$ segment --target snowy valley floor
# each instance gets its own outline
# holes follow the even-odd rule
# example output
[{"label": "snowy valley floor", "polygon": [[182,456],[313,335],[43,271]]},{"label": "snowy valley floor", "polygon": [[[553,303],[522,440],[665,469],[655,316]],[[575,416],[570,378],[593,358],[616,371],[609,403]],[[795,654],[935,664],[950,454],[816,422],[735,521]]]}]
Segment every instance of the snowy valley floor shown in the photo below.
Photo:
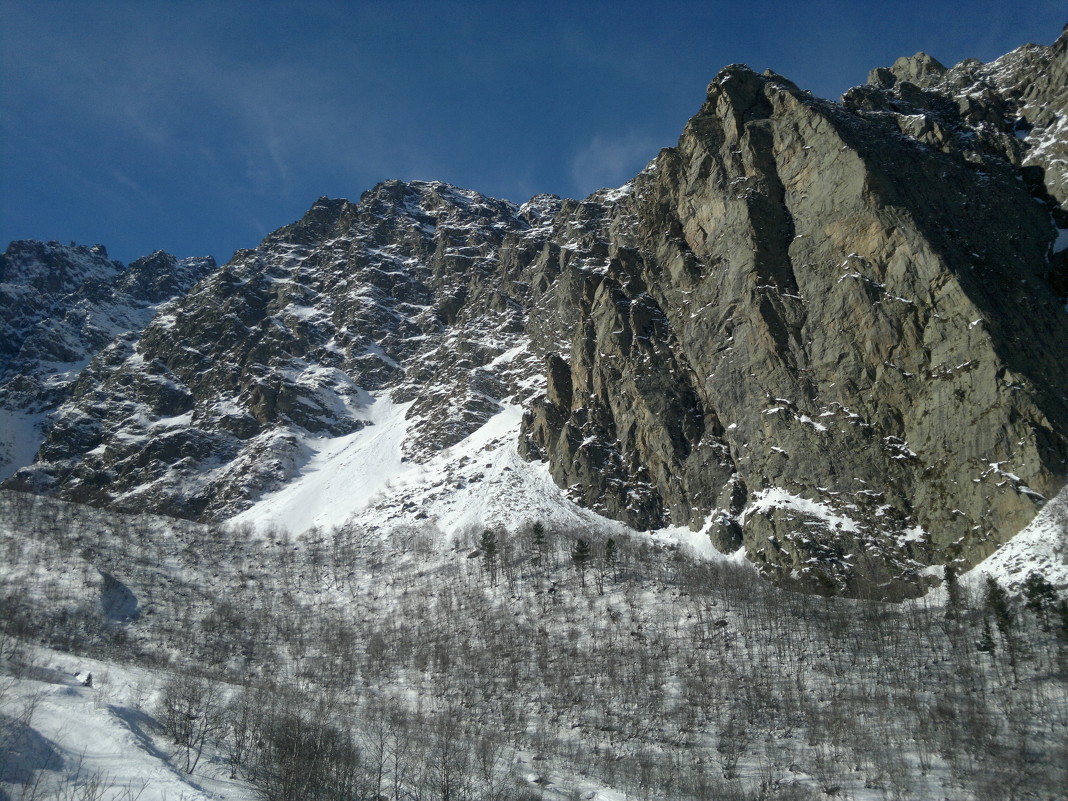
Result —
[{"label": "snowy valley floor", "polygon": [[[1014,602],[1002,627],[977,587],[963,581],[954,604],[937,595],[897,605],[799,595],[769,587],[746,564],[697,556],[684,546],[586,529],[497,529],[489,542],[473,535],[442,542],[433,528],[404,527],[388,535],[352,527],[316,528],[301,536],[118,515],[5,492],[0,495],[3,566],[3,789],[9,799],[294,799],[299,798],[602,799],[962,799],[1063,798],[1068,781],[1068,648],[1057,620],[1044,620]],[[580,535],[589,545],[588,558],[575,560]],[[73,674],[94,674],[91,689]]]}]

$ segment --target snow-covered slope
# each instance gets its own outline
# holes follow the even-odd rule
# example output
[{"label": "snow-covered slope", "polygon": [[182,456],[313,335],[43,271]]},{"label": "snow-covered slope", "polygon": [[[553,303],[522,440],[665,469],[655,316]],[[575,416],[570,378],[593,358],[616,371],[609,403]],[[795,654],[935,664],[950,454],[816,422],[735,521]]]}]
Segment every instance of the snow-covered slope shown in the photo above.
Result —
[{"label": "snow-covered slope", "polygon": [[326,529],[347,524],[385,533],[398,530],[426,528],[444,542],[472,543],[486,526],[515,531],[537,521],[561,530],[622,534],[630,529],[574,504],[552,480],[544,463],[527,461],[519,457],[516,449],[523,408],[506,402],[503,409],[465,439],[419,463],[403,457],[402,444],[407,425],[405,413],[411,405],[380,400],[371,405],[370,425],[352,434],[334,438],[304,439],[310,454],[300,476],[232,518],[234,524],[250,524],[259,529],[281,528],[298,535],[312,526]]},{"label": "snow-covered slope", "polygon": [[1022,584],[1031,572],[1038,572],[1058,590],[1062,592],[1068,590],[1068,486],[1046,505],[1031,523],[1008,542],[1004,544],[992,555],[978,565],[968,574],[977,583],[982,577],[989,576],[1014,592],[1019,592]]},{"label": "snow-covered slope", "polygon": [[0,701],[0,798],[16,801],[21,798],[84,801],[252,801],[258,797],[244,782],[231,779],[214,746],[209,748],[201,770],[195,775],[183,772],[171,758],[174,745],[159,734],[159,723],[143,710],[151,707],[165,673],[32,646],[22,657],[33,665],[1,678]]},{"label": "snow-covered slope", "polygon": [[[420,531],[370,532],[354,526],[297,535],[130,516],[6,491],[0,494],[4,625],[0,639],[1,787],[13,799],[31,799],[36,778],[46,799],[244,801],[271,776],[260,759],[277,734],[309,744],[330,724],[359,749],[358,774],[372,789],[357,798],[441,798],[443,781],[461,798],[511,801],[748,798],[815,800],[837,795],[867,801],[895,798],[1012,798],[1045,801],[1064,787],[1065,684],[1057,671],[1058,636],[1021,608],[1011,639],[986,652],[975,649],[984,614],[977,605],[951,622],[939,601],[891,604],[789,593],[757,580],[752,566],[695,558],[687,549],[632,533],[608,541],[601,532],[546,530],[540,543],[532,530],[498,531],[494,561],[471,540],[447,542]],[[195,769],[183,768],[187,751],[164,731],[160,691],[177,678],[214,676],[223,699],[250,699],[256,737],[244,739],[243,705],[212,706],[212,734]],[[580,565],[575,534],[585,535],[588,560]],[[301,776],[323,768],[309,759],[296,766]],[[324,796],[292,793],[265,797],[286,801]],[[78,796],[97,779],[104,793]],[[1021,739],[1027,742],[1027,759],[1014,759]],[[962,718],[979,736],[962,735]],[[448,773],[434,770],[449,756]]]}]

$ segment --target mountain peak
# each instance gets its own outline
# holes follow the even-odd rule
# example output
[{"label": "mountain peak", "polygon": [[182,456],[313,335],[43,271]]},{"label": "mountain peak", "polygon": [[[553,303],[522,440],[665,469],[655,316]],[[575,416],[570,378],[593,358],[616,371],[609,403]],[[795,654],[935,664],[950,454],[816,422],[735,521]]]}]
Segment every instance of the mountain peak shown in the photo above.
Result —
[{"label": "mountain peak", "polygon": [[910,57],[899,57],[890,68],[881,67],[875,68],[868,74],[868,84],[890,89],[899,81],[905,81],[924,88],[932,86],[939,82],[948,70],[940,61],[921,51]]},{"label": "mountain peak", "polygon": [[322,196],[315,201],[299,221],[280,228],[268,235],[267,239],[273,241],[287,242],[291,244],[310,245],[320,240],[332,230],[342,224],[343,219],[354,212],[356,207],[346,199]]}]

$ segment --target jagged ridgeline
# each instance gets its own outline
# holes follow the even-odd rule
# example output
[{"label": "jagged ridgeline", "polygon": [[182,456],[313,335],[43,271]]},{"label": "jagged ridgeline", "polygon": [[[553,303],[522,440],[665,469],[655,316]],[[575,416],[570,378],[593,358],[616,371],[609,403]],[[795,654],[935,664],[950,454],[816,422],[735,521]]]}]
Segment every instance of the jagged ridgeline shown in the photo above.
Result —
[{"label": "jagged ridgeline", "polygon": [[[179,288],[153,319],[105,342],[60,398],[29,387],[8,409],[51,410],[34,462],[21,465],[5,486],[101,505],[209,520],[226,519],[301,476],[310,438],[344,437],[383,421],[369,410],[375,398],[404,408],[401,454],[415,464],[463,442],[507,408],[524,410],[511,441],[525,459],[544,463],[572,501],[641,530],[681,524],[705,530],[722,551],[740,548],[771,577],[835,591],[919,574],[931,563],[973,564],[1018,532],[1065,483],[1068,455],[1068,314],[1064,309],[1068,179],[1068,35],[1049,46],[1026,46],[987,65],[969,60],[949,70],[922,53],[880,70],[836,103],[814,97],[780,76],[733,65],[720,72],[675,147],[663,150],[630,184],[576,201],[541,195],[520,206],[438,183],[383,182],[354,203],[322,198],[306,214],[190,287]],[[16,370],[19,383],[38,380],[29,360]],[[426,510],[403,507],[395,519],[422,519]]]}]

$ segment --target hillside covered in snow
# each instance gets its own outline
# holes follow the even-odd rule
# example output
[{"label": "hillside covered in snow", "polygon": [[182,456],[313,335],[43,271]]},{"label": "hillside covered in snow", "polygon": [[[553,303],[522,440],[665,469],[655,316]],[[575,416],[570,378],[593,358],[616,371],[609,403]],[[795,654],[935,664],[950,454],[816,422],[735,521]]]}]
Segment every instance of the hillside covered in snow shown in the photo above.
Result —
[{"label": "hillside covered in snow", "polygon": [[426,527],[382,533],[350,525],[311,529],[296,539],[277,529],[214,526],[110,513],[18,493],[0,492],[0,546],[5,564],[0,734],[0,789],[11,799],[193,800],[404,798],[516,799],[767,798],[807,801],[834,795],[869,801],[903,798],[1056,798],[1066,782],[1068,607],[1005,598],[965,579],[931,597],[898,603],[794,594],[760,581],[746,560],[702,555],[682,543],[602,529],[529,524],[519,528],[494,527],[448,542]]}]

